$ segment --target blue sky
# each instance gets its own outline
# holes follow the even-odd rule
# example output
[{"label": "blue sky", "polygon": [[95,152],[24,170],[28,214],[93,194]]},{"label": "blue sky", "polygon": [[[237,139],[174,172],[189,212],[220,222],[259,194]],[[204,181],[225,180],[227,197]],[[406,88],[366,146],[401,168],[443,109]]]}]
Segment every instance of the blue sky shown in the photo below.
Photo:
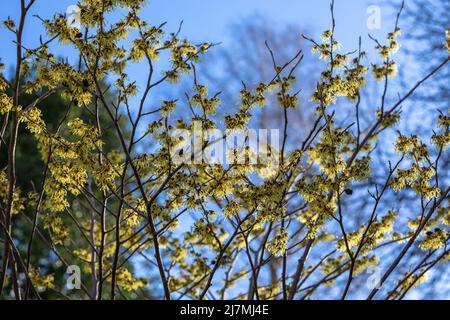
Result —
[{"label": "blue sky", "polygon": [[[167,21],[169,30],[177,30],[180,21],[184,21],[182,34],[195,42],[207,41],[216,42],[222,42],[224,46],[232,40],[228,28],[231,23],[245,19],[249,19],[256,14],[266,17],[274,28],[280,28],[287,24],[296,24],[309,30],[316,36],[330,26],[330,14],[329,10],[330,0],[317,0],[313,1],[299,0],[204,0],[149,0],[148,4],[143,11],[143,16],[154,25]],[[367,38],[368,33],[381,37],[392,29],[394,20],[390,8],[380,3],[383,1],[353,0],[336,0],[335,11],[338,26],[336,32],[345,49],[352,50],[357,46],[357,40],[360,34],[363,38],[363,45],[373,47],[372,43]],[[76,4],[75,0],[37,0],[30,14],[38,14],[43,18],[48,18],[58,11],[64,13],[70,5]],[[2,41],[2,47],[0,55],[4,63],[9,66],[14,60],[14,47],[10,44],[14,36],[2,27],[0,34]],[[43,31],[38,20],[31,16],[25,28],[24,43],[29,46],[38,44],[39,36]],[[369,5],[380,5],[382,21],[380,30],[368,30],[366,23],[368,16],[366,11]],[[4,20],[10,15],[13,19],[18,17],[21,2],[13,0],[2,0],[0,4],[0,19]],[[61,55],[66,50],[61,48]]]},{"label": "blue sky", "polygon": [[[331,0],[185,0],[148,0],[147,4],[142,11],[142,17],[152,25],[159,25],[163,22],[168,22],[164,29],[168,32],[173,32],[177,30],[181,21],[183,21],[181,36],[185,37],[194,43],[200,43],[205,41],[215,43],[220,42],[222,47],[226,48],[233,40],[233,35],[230,29],[231,24],[247,19],[252,19],[257,15],[264,18],[274,29],[283,29],[288,25],[298,25],[300,30],[305,30],[308,36],[319,40],[321,33],[331,27],[330,5]],[[392,6],[386,5],[386,0],[335,0],[336,37],[342,46],[342,52],[349,52],[358,48],[358,37],[362,36],[363,49],[373,53],[374,42],[368,38],[368,33],[381,40],[385,39],[387,33],[393,30],[395,18]],[[77,0],[36,0],[32,8],[26,24],[23,36],[23,45],[28,48],[38,47],[41,34],[44,41],[48,38],[39,20],[32,15],[38,14],[42,19],[50,19],[56,13],[65,13],[69,7],[77,4]],[[0,57],[7,68],[6,76],[10,76],[14,67],[15,55],[14,35],[8,30],[0,27],[0,37],[2,45],[0,53]],[[9,16],[17,21],[20,14],[20,0],[1,0],[0,5],[0,20],[4,20]],[[148,70],[140,64],[132,64],[127,71],[140,89],[144,86]],[[367,26],[367,20],[370,16],[367,12],[368,7],[374,5],[379,6],[381,15],[380,30],[369,30]],[[69,57],[69,61],[76,62],[77,57],[74,50],[68,45],[52,45],[51,51],[58,56]],[[165,94],[163,86],[155,91],[151,98],[150,104],[162,99]],[[300,45],[300,33],[298,37]]]}]

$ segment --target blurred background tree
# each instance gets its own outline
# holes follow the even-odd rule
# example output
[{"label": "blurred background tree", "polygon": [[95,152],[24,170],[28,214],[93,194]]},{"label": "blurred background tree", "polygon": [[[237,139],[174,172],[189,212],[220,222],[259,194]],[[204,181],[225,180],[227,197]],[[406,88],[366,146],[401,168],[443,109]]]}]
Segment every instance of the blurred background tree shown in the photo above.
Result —
[{"label": "blurred background tree", "polygon": [[[43,160],[34,137],[25,126],[20,126],[19,131],[19,138],[17,142],[16,151],[17,185],[24,195],[30,192],[40,193],[42,189],[42,180],[46,165]],[[74,101],[69,101],[61,95],[61,91],[56,91],[39,104],[43,114],[43,118],[50,132],[54,133],[58,131],[64,135],[68,127],[60,125],[67,119],[79,118],[88,123],[93,121],[92,115],[94,111],[94,106],[78,107]],[[56,247],[51,245],[52,241],[47,231],[42,229],[37,229],[34,235],[35,239],[31,252],[30,264],[38,267],[47,274],[53,274],[55,279],[59,280],[60,287],[65,287],[63,282],[66,278],[66,268],[62,268],[60,259],[55,259]],[[34,215],[32,208],[28,206],[24,215],[13,215],[13,222],[17,227],[13,229],[13,236],[17,242],[17,246],[23,256],[27,256],[28,245],[32,231]],[[99,108],[99,118],[101,127],[105,129],[102,134],[105,147],[104,152],[120,149],[120,142],[115,131],[109,130],[113,125],[112,121],[103,108]],[[31,94],[22,93],[18,99],[25,106],[31,104],[41,95],[38,91]],[[135,298],[137,293],[142,298],[151,298],[152,296],[148,290],[141,289],[133,293],[119,292],[125,299],[131,295]],[[78,207],[84,210],[90,210],[86,199],[80,197],[72,199],[74,208]],[[41,297],[45,299],[61,299],[61,293],[53,290],[48,290],[41,293]],[[7,152],[0,152],[0,168],[7,168]],[[72,234],[78,234],[76,225],[66,216],[67,225],[74,230],[68,231]],[[129,133],[128,123],[123,119],[120,124],[126,137]],[[86,277],[82,279],[86,288],[91,288],[91,277]],[[116,94],[112,91],[107,91],[107,98],[113,100]],[[5,136],[6,142],[9,137],[10,128],[6,127]],[[133,271],[133,263],[129,262],[125,266]],[[101,83],[102,89],[109,86],[105,83]],[[94,190],[97,196],[100,196],[99,190]],[[116,205],[111,200],[111,206]],[[65,251],[63,255],[70,253]],[[108,288],[104,288],[106,293]]]},{"label": "blurred background tree", "polygon": [[[248,88],[255,87],[260,83],[270,81],[274,73],[274,66],[269,50],[273,51],[276,62],[279,66],[287,62],[301,49],[303,55],[302,68],[297,68],[294,73],[297,80],[295,84],[295,90],[301,90],[303,98],[310,95],[320,74],[317,72],[319,63],[309,53],[309,48],[306,42],[302,37],[302,33],[308,33],[308,28],[300,25],[272,21],[269,17],[257,14],[230,23],[228,30],[231,39],[226,43],[222,43],[208,53],[198,67],[200,77],[207,83],[212,92],[219,92],[223,104],[217,116],[231,112],[239,99],[235,94],[241,90],[244,83]],[[301,141],[305,133],[310,131],[312,115],[312,103],[306,99],[300,99],[301,108],[289,110],[289,121],[295,124],[295,129],[288,133],[293,140]],[[283,114],[280,109],[275,108],[276,104],[276,96],[272,95],[268,100],[267,107],[260,110],[250,126],[256,128],[283,128]]]}]

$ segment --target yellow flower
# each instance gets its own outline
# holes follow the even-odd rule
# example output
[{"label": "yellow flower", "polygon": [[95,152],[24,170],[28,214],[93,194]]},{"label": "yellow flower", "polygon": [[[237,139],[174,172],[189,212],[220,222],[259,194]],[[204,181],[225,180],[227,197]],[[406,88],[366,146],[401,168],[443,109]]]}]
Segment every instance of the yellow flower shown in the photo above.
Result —
[{"label": "yellow flower", "polygon": [[28,273],[29,276],[35,288],[42,291],[49,289],[53,289],[54,287],[54,276],[52,275],[41,275],[38,269],[36,269],[33,267],[31,267]]}]

